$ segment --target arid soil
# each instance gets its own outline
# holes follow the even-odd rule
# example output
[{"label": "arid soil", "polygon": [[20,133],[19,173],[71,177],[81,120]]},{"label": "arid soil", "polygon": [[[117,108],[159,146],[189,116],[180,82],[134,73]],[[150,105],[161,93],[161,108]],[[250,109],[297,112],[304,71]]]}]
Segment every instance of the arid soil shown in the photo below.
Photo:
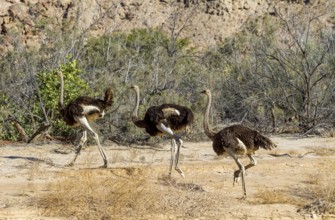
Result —
[{"label": "arid soil", "polygon": [[[310,137],[302,138],[295,135],[287,136],[272,136],[270,137],[279,147],[273,151],[259,150],[256,155],[257,165],[246,172],[247,199],[241,199],[243,192],[240,182],[233,187],[233,172],[238,168],[231,157],[217,157],[213,151],[210,142],[184,142],[185,148],[181,148],[180,168],[186,173],[183,179],[175,170],[170,178],[167,176],[170,156],[170,141],[164,140],[157,147],[143,146],[122,146],[105,142],[103,146],[110,161],[108,169],[97,168],[103,164],[97,148],[93,142],[82,151],[73,167],[63,167],[73,156],[72,145],[56,141],[40,144],[6,143],[1,141],[0,152],[0,219],[311,219],[335,219],[334,215],[320,212],[321,207],[311,205],[317,197],[315,189],[322,187],[327,179],[334,181],[334,174],[329,169],[334,168],[335,148],[335,138]],[[247,157],[241,159],[245,165],[249,162]]]}]

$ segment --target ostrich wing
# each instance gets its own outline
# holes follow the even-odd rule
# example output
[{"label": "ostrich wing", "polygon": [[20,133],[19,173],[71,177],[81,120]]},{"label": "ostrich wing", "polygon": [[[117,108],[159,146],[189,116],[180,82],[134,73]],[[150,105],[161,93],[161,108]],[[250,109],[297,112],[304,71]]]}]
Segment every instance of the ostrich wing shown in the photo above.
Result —
[{"label": "ostrich wing", "polygon": [[168,118],[167,118],[169,126],[174,130],[180,130],[186,128],[186,131],[190,131],[192,127],[193,119],[194,121],[194,116],[191,110],[188,108],[187,107],[174,104],[162,104],[161,107],[164,108],[172,108],[176,109],[179,113],[178,115],[172,115]]},{"label": "ostrich wing", "polygon": [[179,117],[180,113],[178,110],[174,108],[169,107],[167,108],[162,108],[162,110],[164,118],[167,118],[173,115],[178,115]]}]

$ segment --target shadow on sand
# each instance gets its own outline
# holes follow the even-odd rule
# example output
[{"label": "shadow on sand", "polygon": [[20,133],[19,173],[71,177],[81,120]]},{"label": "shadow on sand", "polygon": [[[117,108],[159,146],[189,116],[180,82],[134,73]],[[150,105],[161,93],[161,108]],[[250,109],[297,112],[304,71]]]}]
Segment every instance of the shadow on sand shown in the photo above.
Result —
[{"label": "shadow on sand", "polygon": [[54,164],[51,160],[45,160],[34,157],[30,157],[16,156],[0,156],[0,158],[11,159],[21,159],[33,162],[42,163],[52,166],[58,167],[62,167],[59,165]]}]

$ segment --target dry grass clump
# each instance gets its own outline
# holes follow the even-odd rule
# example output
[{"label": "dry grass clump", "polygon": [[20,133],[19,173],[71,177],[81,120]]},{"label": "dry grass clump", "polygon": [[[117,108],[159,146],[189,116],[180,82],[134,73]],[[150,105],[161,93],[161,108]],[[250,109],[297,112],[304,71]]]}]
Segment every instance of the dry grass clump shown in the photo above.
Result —
[{"label": "dry grass clump", "polygon": [[219,208],[221,205],[220,196],[208,193],[199,185],[193,183],[181,182],[167,176],[158,177],[152,176],[153,172],[148,168],[119,168],[115,169],[97,170],[98,169],[87,170],[81,170],[58,174],[56,182],[51,184],[43,197],[38,199],[38,205],[45,216],[85,219],[154,219],[158,216],[200,217],[207,213],[217,213],[213,208],[213,204],[218,203]]},{"label": "dry grass clump", "polygon": [[320,164],[319,170],[315,175],[311,175],[310,178],[311,187],[309,187],[305,193],[312,202],[306,205],[298,211],[305,212],[315,214],[330,214],[335,215],[335,174],[334,176],[335,163],[332,158]]},{"label": "dry grass clump", "polygon": [[334,156],[335,154],[335,148],[323,147],[313,147],[311,148],[310,148],[313,152],[314,153],[319,156]]},{"label": "dry grass clump", "polygon": [[260,189],[255,195],[255,197],[259,199],[261,201],[257,201],[257,203],[268,204],[286,204],[301,205],[302,203],[302,199],[289,194],[289,193],[282,190],[280,190],[274,189],[276,190],[270,189]]},{"label": "dry grass clump", "polygon": [[134,211],[142,211],[146,209],[145,205],[152,195],[146,191],[147,181],[143,176],[141,171],[128,170],[128,167],[117,172],[118,177],[111,173],[111,170],[86,170],[72,171],[69,173],[64,173],[57,176],[58,181],[54,183],[50,184],[48,192],[37,202],[47,216],[64,217],[75,217],[79,219],[106,219],[115,218],[121,216],[125,213],[130,214]]},{"label": "dry grass clump", "polygon": [[202,217],[203,218],[206,216],[208,219],[217,217],[217,212],[218,208],[223,208],[225,201],[220,193],[212,193],[206,192],[201,185],[185,182],[179,182],[180,179],[175,179],[167,175],[163,175],[157,178],[158,182],[156,187],[160,194],[160,198],[157,200],[158,210],[166,216],[173,216],[172,220],[173,219],[193,219]]}]

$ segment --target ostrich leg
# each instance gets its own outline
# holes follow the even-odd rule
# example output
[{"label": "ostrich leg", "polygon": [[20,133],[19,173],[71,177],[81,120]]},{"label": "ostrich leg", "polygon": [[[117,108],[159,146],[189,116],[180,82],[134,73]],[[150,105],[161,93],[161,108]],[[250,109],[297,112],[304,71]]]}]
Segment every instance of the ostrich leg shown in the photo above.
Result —
[{"label": "ostrich leg", "polygon": [[[257,161],[256,160],[251,154],[247,154],[248,158],[249,156],[250,162],[247,166],[244,167],[245,169],[246,170],[256,165],[257,165]],[[239,179],[241,172],[240,170],[236,170],[234,173],[234,183],[236,183],[240,180]]]},{"label": "ostrich leg", "polygon": [[87,140],[87,133],[86,129],[83,133],[82,137],[81,137],[80,141],[76,150],[75,157],[73,159],[67,166],[73,166],[75,161],[76,161],[77,158],[80,153],[81,150],[83,146]]},{"label": "ostrich leg", "polygon": [[177,152],[175,154],[175,170],[184,178],[185,176],[182,170],[178,167],[179,160],[180,150],[181,145],[182,147],[183,141],[177,136],[176,135],[177,139],[176,137],[177,141],[176,139],[177,145]]},{"label": "ostrich leg", "polygon": [[[99,137],[97,133],[91,128],[86,118],[87,117],[76,117],[75,119],[88,131],[92,134],[97,143],[98,148],[102,158],[104,162],[104,165],[100,167],[105,168],[108,166],[108,161],[106,156],[100,144]],[[78,155],[80,152],[81,148],[80,148],[77,153]]]},{"label": "ostrich leg", "polygon": [[[173,164],[175,164],[175,170],[184,178],[185,176],[183,172],[178,166],[179,159],[180,147],[181,147],[183,142],[181,139],[181,138],[174,134],[170,127],[166,127],[162,122],[155,126],[162,132],[172,138],[171,145],[171,154],[170,169],[169,173],[171,176],[171,172]],[[176,148],[177,145],[177,150]]]},{"label": "ostrich leg", "polygon": [[169,175],[171,175],[172,169],[174,162],[175,155],[176,151],[176,143],[175,139],[171,139],[171,157],[170,162]]},{"label": "ostrich leg", "polygon": [[[241,173],[242,179],[242,187],[244,194],[243,198],[244,197],[246,197],[246,193],[245,178],[245,168],[238,158],[234,151],[229,148],[224,148],[229,155],[234,159],[239,168],[239,173]],[[235,174],[234,176],[234,184],[235,182]]]}]

